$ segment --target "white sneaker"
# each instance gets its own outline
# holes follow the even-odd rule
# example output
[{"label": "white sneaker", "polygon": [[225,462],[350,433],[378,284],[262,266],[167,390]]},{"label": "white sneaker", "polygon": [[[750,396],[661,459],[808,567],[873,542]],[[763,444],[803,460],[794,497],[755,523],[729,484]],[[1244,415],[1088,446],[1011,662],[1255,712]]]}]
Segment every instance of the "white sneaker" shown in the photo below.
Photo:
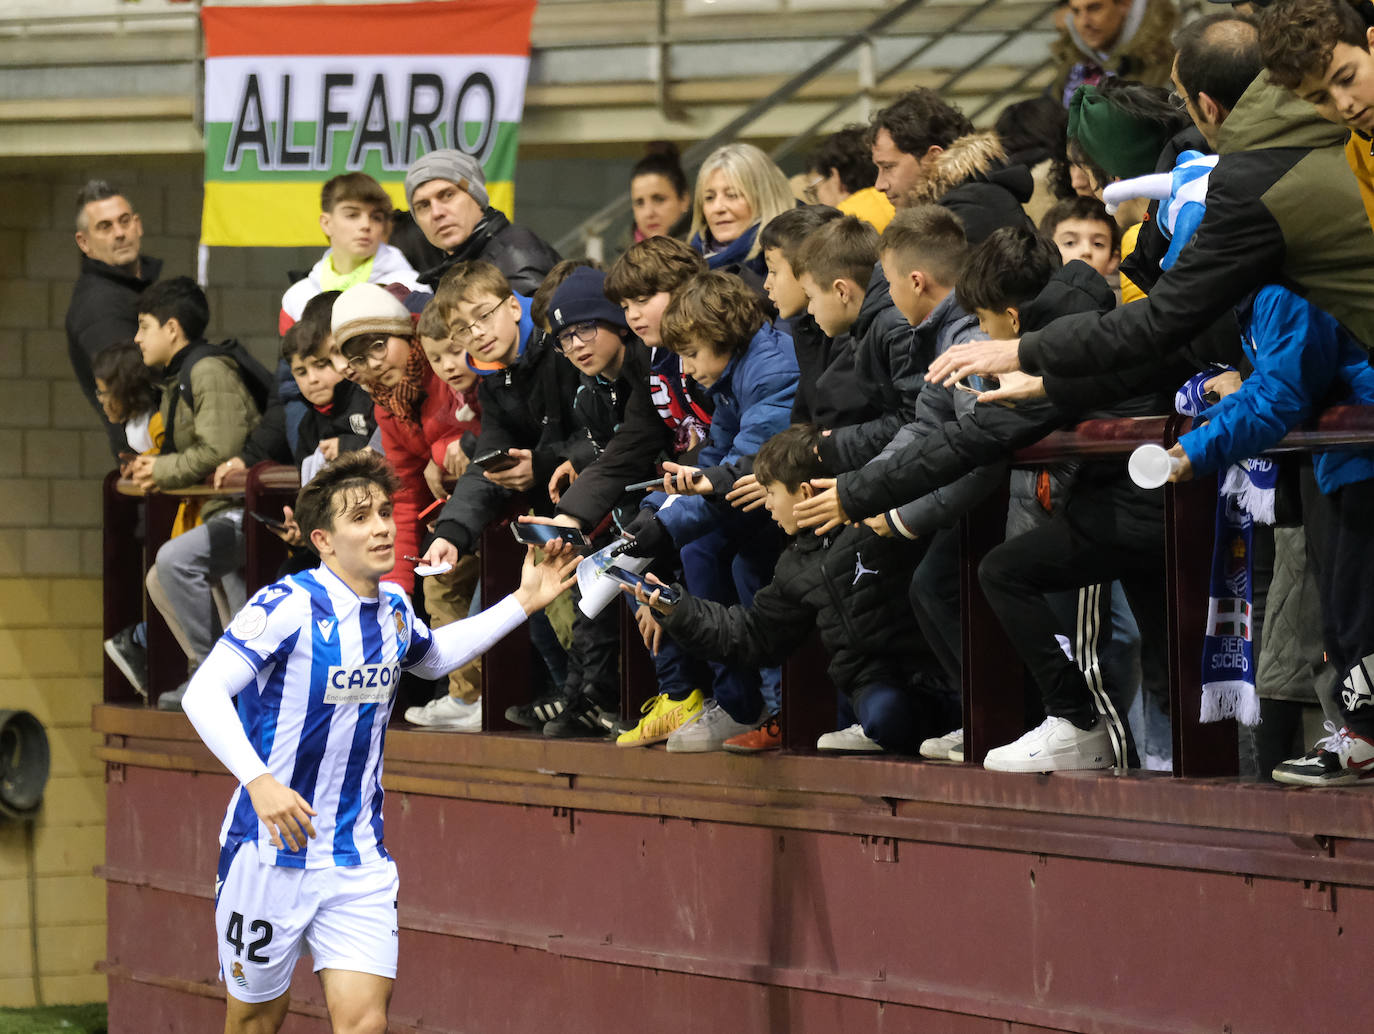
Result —
[{"label": "white sneaker", "polygon": [[818,750],[860,753],[870,753],[883,752],[883,748],[864,733],[861,725],[856,723],[845,729],[826,733],[819,737],[816,746]]},{"label": "white sneaker", "polygon": [[472,703],[465,703],[445,694],[433,700],[422,707],[412,707],[405,710],[404,719],[412,724],[442,731],[480,732],[482,723],[482,708],[480,700]]},{"label": "white sneaker", "polygon": [[964,730],[960,728],[941,736],[924,740],[919,747],[919,753],[921,757],[933,760],[954,760],[950,755],[952,750],[958,748],[960,753],[959,761],[963,761],[962,750],[964,739]]},{"label": "white sneaker", "polygon": [[765,716],[761,714],[759,720],[752,723],[741,723],[736,721],[713,699],[709,699],[696,719],[678,728],[667,738],[666,749],[670,752],[707,752],[720,750],[726,740],[757,728]]},{"label": "white sneaker", "polygon": [[1040,725],[1012,743],[989,751],[984,761],[984,767],[992,771],[1033,773],[1066,770],[1083,770],[1112,768],[1114,757],[1105,723],[1100,721],[1092,730],[1083,731],[1066,719],[1050,716]]}]

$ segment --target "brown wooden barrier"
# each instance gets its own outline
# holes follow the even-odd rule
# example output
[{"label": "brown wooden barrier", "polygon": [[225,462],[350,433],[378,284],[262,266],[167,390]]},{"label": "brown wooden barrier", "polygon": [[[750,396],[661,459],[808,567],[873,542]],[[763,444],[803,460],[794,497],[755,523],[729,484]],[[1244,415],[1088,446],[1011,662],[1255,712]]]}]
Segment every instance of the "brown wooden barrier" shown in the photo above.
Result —
[{"label": "brown wooden barrier", "polygon": [[[1234,776],[1237,763],[1234,723],[1199,723],[1201,685],[1200,654],[1206,619],[1216,482],[1214,477],[1165,488],[1166,563],[1159,576],[1165,580],[1169,613],[1168,670],[1175,776]],[[184,658],[155,609],[145,605],[141,579],[166,539],[180,497],[243,494],[246,507],[276,518],[294,497],[299,482],[294,468],[265,464],[235,474],[221,491],[203,487],[145,497],[112,473],[105,482],[105,628],[107,637],[146,614],[149,624],[150,691],[152,698],[184,679]],[[1024,672],[978,586],[977,565],[1002,540],[1007,498],[1003,494],[987,500],[961,523],[961,611],[964,643],[963,699],[968,761],[977,763],[992,746],[1012,740],[1023,731]],[[1069,431],[1056,432],[1016,455],[1017,466],[1073,459],[1125,458],[1139,445],[1152,442],[1171,446],[1188,426],[1188,418],[1173,416],[1085,421]],[[815,640],[785,665],[783,683],[784,747],[791,752],[810,752],[818,735],[834,726],[835,691],[826,674],[826,657]],[[483,667],[484,728],[489,731],[514,729],[504,718],[506,708],[530,700],[531,650],[524,626],[491,650]],[[1342,445],[1374,443],[1374,407],[1335,407],[1323,413],[1313,426],[1287,436],[1274,452],[1311,451]],[[481,594],[489,604],[517,585],[523,552],[506,527],[519,505],[482,535]],[[628,609],[622,605],[621,713],[632,717],[655,690],[652,664]],[[272,580],[285,550],[257,521],[245,519],[249,592]],[[137,698],[111,665],[107,665],[105,697],[107,703],[129,702]],[[141,528],[142,556],[135,547]]]}]

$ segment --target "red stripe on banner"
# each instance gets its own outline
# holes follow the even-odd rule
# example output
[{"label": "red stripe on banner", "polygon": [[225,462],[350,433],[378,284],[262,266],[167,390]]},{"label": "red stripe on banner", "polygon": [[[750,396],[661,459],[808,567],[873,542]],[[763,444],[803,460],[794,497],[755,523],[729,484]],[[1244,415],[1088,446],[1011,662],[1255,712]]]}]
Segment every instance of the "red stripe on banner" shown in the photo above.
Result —
[{"label": "red stripe on banner", "polygon": [[440,0],[413,4],[325,5],[290,7],[259,7],[209,6],[202,8],[207,58],[248,56],[409,55],[455,55],[482,54],[527,56],[535,0]]}]

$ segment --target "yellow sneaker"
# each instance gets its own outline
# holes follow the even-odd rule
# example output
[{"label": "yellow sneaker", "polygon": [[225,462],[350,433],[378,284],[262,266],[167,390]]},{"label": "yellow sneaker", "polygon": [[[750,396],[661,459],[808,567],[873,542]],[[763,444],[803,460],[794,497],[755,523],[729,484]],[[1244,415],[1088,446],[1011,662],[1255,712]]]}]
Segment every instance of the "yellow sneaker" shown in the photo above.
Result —
[{"label": "yellow sneaker", "polygon": [[665,692],[645,701],[641,709],[643,716],[635,727],[619,735],[616,741],[617,747],[631,747],[646,746],[665,741],[673,732],[697,719],[703,713],[705,697],[702,691],[697,688],[685,699],[673,700]]}]

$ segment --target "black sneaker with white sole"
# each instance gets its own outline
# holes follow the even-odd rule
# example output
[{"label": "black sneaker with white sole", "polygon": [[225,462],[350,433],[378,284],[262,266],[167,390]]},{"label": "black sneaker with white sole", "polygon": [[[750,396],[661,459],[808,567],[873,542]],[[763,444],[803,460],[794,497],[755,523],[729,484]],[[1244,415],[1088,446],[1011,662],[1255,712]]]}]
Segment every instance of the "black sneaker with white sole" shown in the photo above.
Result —
[{"label": "black sneaker with white sole", "polygon": [[618,711],[614,706],[606,707],[590,694],[584,693],[571,700],[560,715],[544,725],[543,735],[554,738],[605,737],[615,732],[619,719]]},{"label": "black sneaker with white sole", "polygon": [[505,713],[506,720],[522,727],[534,730],[541,730],[548,722],[557,718],[565,709],[569,702],[567,697],[560,694],[555,695],[551,694],[540,698],[530,703],[508,707]]},{"label": "black sneaker with white sole", "polygon": [[104,652],[126,678],[137,693],[146,700],[148,696],[147,683],[147,649],[136,642],[135,637],[136,626],[131,624],[103,643]]}]

